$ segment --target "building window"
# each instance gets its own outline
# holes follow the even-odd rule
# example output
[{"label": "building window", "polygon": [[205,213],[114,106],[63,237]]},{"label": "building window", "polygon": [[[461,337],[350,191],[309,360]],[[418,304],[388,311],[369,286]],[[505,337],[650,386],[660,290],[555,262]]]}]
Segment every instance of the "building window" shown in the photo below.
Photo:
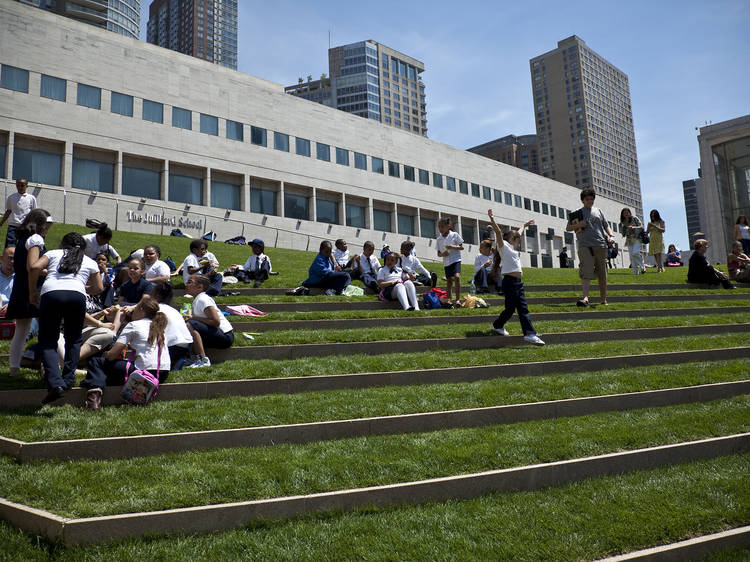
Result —
[{"label": "building window", "polygon": [[58,154],[26,149],[15,147],[13,154],[13,178],[26,178],[29,182],[46,184],[51,185],[61,185],[61,174],[62,156]]},{"label": "building window", "polygon": [[100,88],[78,83],[77,90],[77,104],[83,106],[95,109],[100,109],[101,105],[101,90]]},{"label": "building window", "polygon": [[226,137],[233,140],[244,141],[244,128],[242,123],[229,120],[226,120]]},{"label": "building window", "polygon": [[60,101],[66,101],[66,94],[67,84],[66,80],[42,74],[41,77],[40,96],[43,97]]},{"label": "building window", "polygon": [[390,161],[388,163],[388,172],[389,176],[394,177],[400,177],[400,167],[399,163],[398,163]]},{"label": "building window", "polygon": [[309,157],[311,154],[311,150],[310,141],[307,139],[297,137],[295,140],[296,154]]},{"label": "building window", "polygon": [[110,163],[78,158],[74,157],[72,165],[72,187],[94,191],[99,191],[105,193],[113,193],[114,164]]},{"label": "building window", "polygon": [[266,129],[258,127],[251,126],[251,143],[255,145],[266,147],[267,145],[267,133]]},{"label": "building window", "polygon": [[142,115],[142,119],[145,120],[158,123],[163,123],[163,104],[156,102],[144,99],[143,102]]},{"label": "building window", "polygon": [[429,185],[429,173],[427,170],[419,169],[419,183],[420,183],[424,185]]},{"label": "building window", "polygon": [[115,92],[111,92],[111,112],[126,116],[133,117],[133,98],[132,96]]},{"label": "building window", "polygon": [[309,214],[308,210],[309,202],[309,198],[303,195],[286,192],[284,194],[284,217],[302,220],[308,220]]},{"label": "building window", "polygon": [[557,209],[555,205],[550,205],[550,215],[554,217],[558,216],[557,215]]},{"label": "building window", "polygon": [[511,193],[505,192],[504,195],[504,201],[506,205],[511,206],[513,205],[513,196]]},{"label": "building window", "polygon": [[326,144],[316,143],[317,159],[325,161],[330,161],[330,146]]},{"label": "building window", "polygon": [[476,228],[472,225],[466,224],[462,224],[461,229],[461,236],[466,243],[472,244],[476,244]]},{"label": "building window", "polygon": [[405,214],[398,213],[397,218],[398,233],[405,235],[414,235],[414,216]]},{"label": "building window", "polygon": [[404,179],[408,180],[409,181],[415,181],[415,168],[411,166],[408,166],[404,165]]},{"label": "building window", "polygon": [[533,211],[537,213],[541,212],[540,211],[540,202],[535,200],[533,202]]},{"label": "building window", "polygon": [[492,199],[491,188],[486,186],[482,186],[482,194],[484,199],[486,200],[490,200]]},{"label": "building window", "polygon": [[250,211],[256,213],[268,215],[277,215],[276,206],[276,192],[272,190],[253,187],[251,185],[250,192]]},{"label": "building window", "polygon": [[331,224],[340,224],[339,217],[339,202],[320,199],[316,199],[316,221],[319,222]]},{"label": "building window", "polygon": [[215,136],[218,136],[218,119],[217,117],[205,114],[200,114],[200,132],[203,133]]},{"label": "building window", "polygon": [[367,158],[365,154],[356,152],[354,154],[354,164],[355,168],[363,170],[367,170]]},{"label": "building window", "polygon": [[122,170],[122,194],[127,195],[157,200],[161,198],[160,191],[160,173],[157,171],[139,168],[124,166]]},{"label": "building window", "polygon": [[217,208],[236,210],[241,210],[240,202],[241,186],[229,183],[211,180],[211,206]]},{"label": "building window", "polygon": [[191,111],[177,107],[172,107],[172,126],[175,127],[191,130],[192,128],[192,115]]},{"label": "building window", "polygon": [[493,189],[494,201],[498,203],[502,203],[502,193],[501,191],[497,189]]},{"label": "building window", "polygon": [[436,221],[433,219],[422,217],[420,217],[420,236],[427,238],[436,238]]},{"label": "building window", "polygon": [[349,166],[349,150],[337,147],[336,148],[336,163],[342,165]]},{"label": "building window", "polygon": [[365,207],[363,206],[347,203],[345,208],[346,214],[346,226],[361,228],[365,228],[366,224],[365,217]]},{"label": "building window", "polygon": [[517,195],[514,195],[514,206],[518,208],[522,208],[522,200],[521,196]]},{"label": "building window", "polygon": [[441,174],[435,173],[433,172],[432,176],[433,180],[433,186],[439,188],[443,189],[443,177]]},{"label": "building window", "polygon": [[382,231],[387,232],[392,232],[391,213],[387,211],[377,209],[373,209],[373,214],[374,230]]},{"label": "building window", "polygon": [[181,175],[169,172],[169,188],[168,201],[179,202],[189,204],[202,205],[203,201],[202,194],[203,180],[199,178]]},{"label": "building window", "polygon": [[472,182],[471,187],[471,195],[475,197],[480,197],[480,185]]},{"label": "building window", "polygon": [[450,177],[446,177],[446,189],[449,191],[455,192],[456,191],[456,187],[455,178]]},{"label": "building window", "polygon": [[289,136],[286,134],[278,132],[274,132],[274,149],[282,151],[289,152]]},{"label": "building window", "polygon": [[468,185],[467,181],[463,180],[459,180],[459,192],[462,194],[468,194]]},{"label": "building window", "polygon": [[530,211],[532,208],[531,204],[531,200],[528,198],[524,198],[523,201],[523,208]]},{"label": "building window", "polygon": [[7,65],[2,65],[0,69],[0,87],[11,90],[28,93],[29,74],[27,70]]},{"label": "building window", "polygon": [[549,214],[549,209],[547,204],[546,203],[542,203],[542,214],[547,215]]},{"label": "building window", "polygon": [[375,157],[371,157],[371,168],[374,173],[384,174],[384,163],[383,159]]}]

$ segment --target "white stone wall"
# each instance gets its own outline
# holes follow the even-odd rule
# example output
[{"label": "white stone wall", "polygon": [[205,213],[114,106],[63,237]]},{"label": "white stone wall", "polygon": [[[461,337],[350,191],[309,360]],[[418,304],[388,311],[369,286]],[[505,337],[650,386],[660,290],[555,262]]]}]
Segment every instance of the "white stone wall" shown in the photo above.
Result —
[{"label": "white stone wall", "polygon": [[[567,209],[579,208],[579,189],[428,139],[285,94],[282,86],[235,71],[12,2],[0,3],[0,63],[30,70],[29,94],[0,88],[0,135],[7,134],[11,151],[15,138],[32,137],[64,142],[63,186],[44,186],[39,201],[55,215],[75,224],[95,215],[120,229],[168,233],[181,218],[202,224],[181,229],[192,237],[213,229],[221,240],[240,234],[263,237],[268,245],[315,250],[321,239],[346,238],[354,250],[369,238],[379,247],[386,243],[397,249],[406,235],[249,213],[249,184],[259,178],[279,187],[301,186],[314,195],[319,189],[342,199],[355,196],[367,202],[369,212],[381,202],[419,212],[456,216],[482,230],[491,207],[500,225],[518,226],[532,218],[538,224],[538,235],[526,249],[552,255],[556,266],[566,220],[403,179],[404,164],[455,178],[497,189]],[[124,154],[160,160],[164,169],[177,165],[196,166],[206,178],[221,171],[243,177],[242,210],[228,213],[223,209],[154,200],[141,203],[139,198],[120,195],[119,172]],[[71,188],[72,150],[80,145],[114,153],[116,164],[115,194],[98,194]],[[68,80],[66,103],[39,97],[41,73]],[[76,105],[77,82],[102,88],[102,108],[98,110]],[[134,96],[134,117],[110,113],[111,91]],[[141,120],[142,99],[164,103],[164,124]],[[193,131],[171,127],[172,105],[193,111]],[[219,137],[199,133],[200,112],[219,117]],[[225,138],[225,119],[245,123],[244,143]],[[250,143],[250,124],[268,129],[268,147],[259,147]],[[621,204],[601,197],[596,201],[611,221],[618,221]],[[433,239],[414,237],[421,258],[436,259]],[[170,221],[169,225],[134,223],[132,214],[162,214]],[[273,149],[273,130],[290,135],[290,153]],[[294,136],[311,140],[311,158],[294,154]],[[331,145],[331,163],[315,159],[315,141]],[[335,164],[335,147],[350,149],[350,166]],[[354,168],[354,151],[368,155],[368,172]],[[386,172],[383,176],[369,170],[372,156],[384,159]],[[401,163],[401,179],[387,176],[388,160]],[[473,263],[477,245],[471,244],[464,253],[464,262]],[[204,201],[210,201],[210,182],[204,182]],[[554,241],[547,243],[545,234],[550,227],[555,231]],[[525,253],[523,265],[530,266],[530,253]],[[568,251],[578,262],[574,248]],[[4,176],[9,178],[10,160]]]}]

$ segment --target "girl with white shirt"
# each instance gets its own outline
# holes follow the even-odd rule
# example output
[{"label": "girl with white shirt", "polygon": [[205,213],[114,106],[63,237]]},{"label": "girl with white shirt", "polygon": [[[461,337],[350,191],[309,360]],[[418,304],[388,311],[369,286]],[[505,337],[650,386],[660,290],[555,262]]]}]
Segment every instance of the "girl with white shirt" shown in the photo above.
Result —
[{"label": "girl with white shirt", "polygon": [[98,254],[102,253],[106,254],[108,258],[111,257],[115,259],[117,264],[121,263],[122,259],[118,252],[108,243],[111,241],[113,233],[106,223],[102,223],[95,232],[88,234],[83,237],[86,242],[86,248],[85,255],[94,260]]},{"label": "girl with white shirt", "polygon": [[[33,209],[26,217],[17,230],[17,243],[14,256],[14,264],[15,278],[6,313],[6,318],[16,320],[16,329],[10,345],[9,372],[10,376],[18,376],[20,372],[20,364],[27,336],[30,330],[33,319],[39,316],[38,307],[31,303],[29,297],[29,274],[31,267],[45,251],[45,237],[54,220],[45,209]],[[36,285],[32,288],[36,290]]]},{"label": "girl with white shirt", "polygon": [[[72,232],[65,235],[62,240],[60,249],[48,251],[33,264],[29,275],[30,301],[40,307],[39,323],[40,327],[38,340],[49,393],[42,401],[44,405],[63,396],[64,392],[74,384],[82,339],[82,332],[86,310],[86,293],[97,294],[103,290],[102,283],[97,264],[85,255],[85,242],[81,234]],[[64,321],[65,352],[62,374],[58,363],[57,344],[63,319]],[[40,272],[47,269],[47,275],[40,292],[36,291],[36,282]]]},{"label": "girl with white shirt", "polygon": [[180,370],[184,365],[185,361],[189,358],[193,342],[193,338],[182,314],[172,306],[173,290],[171,283],[154,285],[150,296],[158,302],[160,310],[167,318],[167,325],[165,333],[167,347],[169,352],[172,370]]},{"label": "girl with white shirt", "polygon": [[734,229],[734,241],[740,241],[743,247],[743,253],[750,255],[750,225],[746,216],[741,214],[737,219]]},{"label": "girl with white shirt", "polygon": [[[158,377],[160,383],[166,382],[171,367],[170,358],[166,348],[166,335],[167,318],[160,310],[159,303],[146,294],[141,301],[130,310],[120,309],[116,310],[115,323],[119,322],[123,316],[128,321],[113,345],[103,356],[98,356],[89,360],[87,374],[80,386],[87,388],[86,407],[90,410],[97,410],[101,408],[102,389],[109,385],[120,385],[124,383],[126,375],[136,369],[145,370]],[[123,359],[123,350],[131,349],[127,359]]]},{"label": "girl with white shirt", "polygon": [[415,287],[413,281],[414,275],[403,271],[397,264],[400,255],[392,252],[387,254],[384,259],[385,264],[378,272],[377,277],[378,285],[381,290],[381,297],[388,300],[398,300],[402,306],[404,310],[419,310],[418,301]]},{"label": "girl with white shirt", "polygon": [[524,335],[524,341],[537,345],[545,345],[545,342],[540,339],[533,327],[528,310],[522,278],[522,270],[519,250],[524,230],[529,226],[535,224],[533,220],[527,221],[520,230],[510,230],[503,234],[494,220],[493,214],[490,209],[488,213],[492,227],[495,231],[497,240],[502,240],[501,257],[502,288],[505,299],[505,308],[493,324],[493,331],[504,336],[509,335],[504,326],[517,310]]},{"label": "girl with white shirt", "polygon": [[232,325],[221,312],[213,299],[205,293],[210,285],[209,279],[202,275],[193,275],[189,278],[186,288],[186,293],[194,297],[192,304],[192,315],[186,319],[193,338],[193,350],[197,357],[188,367],[201,367],[210,366],[210,361],[205,352],[206,347],[225,349],[231,347],[234,341],[234,334]]},{"label": "girl with white shirt", "polygon": [[146,266],[145,279],[152,283],[163,283],[169,281],[171,275],[171,271],[168,265],[160,259],[161,252],[159,247],[155,245],[149,245],[144,248],[143,253],[143,260]]}]

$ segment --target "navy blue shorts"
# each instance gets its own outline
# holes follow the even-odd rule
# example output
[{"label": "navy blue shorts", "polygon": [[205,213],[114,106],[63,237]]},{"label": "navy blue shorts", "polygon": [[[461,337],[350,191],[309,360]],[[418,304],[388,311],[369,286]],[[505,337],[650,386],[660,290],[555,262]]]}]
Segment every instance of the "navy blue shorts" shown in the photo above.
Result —
[{"label": "navy blue shorts", "polygon": [[461,262],[456,262],[444,267],[446,279],[450,279],[461,272]]}]

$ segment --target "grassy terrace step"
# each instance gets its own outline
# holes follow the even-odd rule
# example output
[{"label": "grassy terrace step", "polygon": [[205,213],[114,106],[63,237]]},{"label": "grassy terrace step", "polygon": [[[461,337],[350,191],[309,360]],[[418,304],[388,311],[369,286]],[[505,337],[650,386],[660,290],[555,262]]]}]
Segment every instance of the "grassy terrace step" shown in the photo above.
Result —
[{"label": "grassy terrace step", "polygon": [[18,442],[0,437],[0,450],[24,462],[46,459],[68,460],[89,458],[96,459],[129,458],[199,450],[241,447],[257,447],[290,443],[308,443],[326,440],[368,436],[407,433],[502,424],[512,424],[526,421],[588,415],[601,412],[633,410],[689,403],[709,402],[750,393],[750,380],[694,386],[592,396],[578,398],[476,408],[455,409],[407,414],[280,425],[208,430],[199,432],[162,433],[149,435],[117,436],[92,439],[88,438],[38,442]]},{"label": "grassy terrace step", "polygon": [[[750,397],[745,396],[702,404],[692,404],[478,428],[445,430],[426,433],[355,438],[306,444],[184,453],[125,460],[55,462],[41,461],[20,465],[7,457],[0,458],[0,496],[68,517],[84,517],[138,511],[147,511],[358,488],[559,461],[574,458],[739,433],[748,430]],[[127,494],[117,493],[117,483],[127,483]],[[159,478],[133,478],[142,474],[156,474]]]},{"label": "grassy terrace step", "polygon": [[[700,362],[744,359],[750,357],[750,347],[711,349],[621,356],[535,362],[531,363],[426,369],[407,371],[341,374],[314,376],[244,379],[232,381],[166,383],[161,385],[157,401],[195,400],[228,396],[254,396],[270,394],[292,394],[319,391],[427,384],[462,383],[502,378],[540,376],[558,373],[574,373],[612,368],[632,368],[656,365],[675,365],[700,360]],[[0,390],[0,408],[14,410],[25,408],[37,409],[47,390]],[[62,399],[56,402],[55,407],[67,404],[75,406],[83,404],[85,400],[85,388],[75,388],[68,391]],[[103,394],[103,405],[122,405],[119,387],[108,387]],[[705,377],[693,382],[708,382]],[[721,363],[714,363],[714,368],[718,368]]]},{"label": "grassy terrace step", "polygon": [[[684,316],[700,314],[706,311],[707,307],[677,308],[660,308],[617,310],[601,307],[596,310],[584,309],[574,312],[559,312],[533,313],[533,322],[567,320],[594,320],[637,317]],[[254,321],[242,321],[235,315],[231,319],[235,331],[259,330],[263,332],[303,328],[307,330],[334,329],[354,329],[371,327],[374,322],[372,318],[354,318],[319,320],[303,319],[279,321],[267,320],[261,323]],[[388,326],[402,326],[409,327],[441,324],[449,321],[452,325],[476,323],[480,321],[491,322],[498,316],[499,310],[494,310],[490,313],[483,309],[479,309],[474,314],[460,315],[460,310],[448,316],[427,314],[419,316],[404,314],[387,319]],[[711,314],[721,313],[734,315],[750,313],[750,306],[737,306],[733,307],[710,307]]]},{"label": "grassy terrace step", "polygon": [[131,540],[119,543],[66,549],[59,545],[50,547],[0,521],[0,540],[8,560],[75,562],[86,560],[117,560],[150,558],[177,560],[269,560],[296,559],[330,561],[346,559],[383,560],[392,558],[396,549],[401,559],[420,560],[590,560],[724,530],[747,522],[750,517],[750,499],[745,481],[750,454],[730,456],[615,476],[602,477],[532,492],[493,493],[476,499],[333,513],[254,525],[238,530],[202,535],[184,535]]},{"label": "grassy terrace step", "polygon": [[[220,308],[224,308],[228,304],[251,304],[265,313],[286,312],[321,312],[337,310],[366,310],[401,309],[400,304],[396,301],[380,301],[370,297],[366,300],[345,300],[340,297],[324,297],[314,300],[302,299],[298,297],[279,297],[279,302],[262,302],[257,299],[251,301],[245,297],[226,297],[217,302]],[[748,299],[748,293],[728,291],[722,294],[660,294],[608,295],[608,303],[623,303],[646,302],[653,300],[658,300],[664,302],[681,302],[685,304],[689,304],[695,301],[721,300],[734,301]],[[530,297],[526,299],[530,306],[564,304],[575,306],[577,296],[549,296],[547,297]],[[491,306],[503,306],[505,301],[501,298],[483,299]],[[598,303],[597,298],[592,296],[591,300],[594,305]],[[176,303],[181,303],[183,299],[177,299]],[[282,299],[291,299],[286,302]]]},{"label": "grassy terrace step", "polygon": [[[497,365],[514,373],[521,367],[533,373],[539,368],[545,369],[545,364],[554,365],[563,360],[592,359],[601,358],[605,367],[616,367],[619,360],[629,365],[637,365],[632,356],[666,353],[676,350],[708,350],[725,348],[730,358],[734,352],[744,356],[747,337],[745,333],[715,333],[696,336],[662,337],[651,340],[637,340],[581,342],[558,346],[535,346],[507,347],[479,350],[444,350],[404,353],[388,353],[380,355],[356,354],[349,356],[330,355],[286,360],[265,359],[250,361],[238,360],[217,364],[205,369],[186,369],[170,373],[169,381],[177,383],[194,383],[213,382],[218,384],[212,388],[222,388],[218,383],[243,380],[253,376],[261,390],[251,392],[265,393],[267,388],[274,392],[289,392],[292,386],[276,387],[275,381],[288,378],[293,386],[293,379],[313,379],[303,389],[314,390],[329,387],[329,379],[337,378],[345,388],[377,384],[409,384],[408,379],[421,380],[460,368],[487,366],[489,370],[476,369],[477,379],[462,378],[458,380],[476,380],[496,377]],[[0,388],[5,390],[36,389],[45,387],[36,370],[22,369],[22,377],[9,378],[6,373],[0,373]],[[340,375],[363,375],[359,381],[346,379]],[[2,404],[8,404],[15,396],[3,394]],[[268,380],[272,387],[262,387],[263,380]],[[441,378],[439,382],[448,382],[454,379]],[[325,386],[321,387],[315,379],[321,379]]]}]

